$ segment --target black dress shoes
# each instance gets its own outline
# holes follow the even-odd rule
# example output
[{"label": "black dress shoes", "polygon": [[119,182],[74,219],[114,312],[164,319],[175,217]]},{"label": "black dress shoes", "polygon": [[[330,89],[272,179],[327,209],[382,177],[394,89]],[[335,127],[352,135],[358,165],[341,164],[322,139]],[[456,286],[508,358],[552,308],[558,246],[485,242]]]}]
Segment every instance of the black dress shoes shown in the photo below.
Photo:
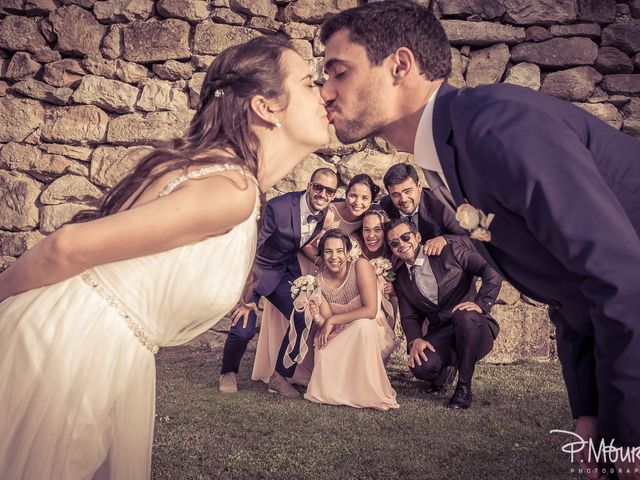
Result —
[{"label": "black dress shoes", "polygon": [[457,373],[457,369],[454,365],[450,365],[442,369],[442,370],[438,377],[430,384],[426,387],[425,392],[430,395],[434,395],[443,396],[446,392],[448,388],[453,382]]},{"label": "black dress shoes", "polygon": [[472,400],[472,394],[470,386],[458,384],[453,395],[449,401],[447,406],[451,409],[467,409],[471,406]]}]

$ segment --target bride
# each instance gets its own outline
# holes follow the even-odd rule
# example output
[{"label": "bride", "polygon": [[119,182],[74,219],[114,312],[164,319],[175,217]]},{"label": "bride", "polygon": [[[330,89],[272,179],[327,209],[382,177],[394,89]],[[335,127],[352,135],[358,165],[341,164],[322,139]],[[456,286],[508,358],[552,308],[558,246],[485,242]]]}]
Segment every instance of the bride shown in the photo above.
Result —
[{"label": "bride", "polygon": [[285,40],[261,36],[218,55],[206,74],[198,110],[185,136],[151,153],[105,197],[98,210],[82,212],[69,224],[47,237],[0,275],[0,477],[4,479],[74,479],[85,478],[140,479],[149,478],[155,402],[155,353],[159,347],[184,343],[212,326],[238,302],[250,272],[254,255],[261,194],[286,175],[305,156],[329,141],[327,116],[307,64]]}]

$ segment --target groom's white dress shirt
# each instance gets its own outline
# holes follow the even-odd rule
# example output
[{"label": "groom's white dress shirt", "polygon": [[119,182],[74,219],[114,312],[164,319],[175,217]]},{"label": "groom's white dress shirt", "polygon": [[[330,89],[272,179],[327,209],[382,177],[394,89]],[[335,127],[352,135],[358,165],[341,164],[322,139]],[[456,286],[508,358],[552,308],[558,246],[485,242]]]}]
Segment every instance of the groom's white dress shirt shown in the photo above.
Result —
[{"label": "groom's white dress shirt", "polygon": [[[441,85],[431,95],[424,109],[420,120],[418,126],[414,143],[414,155],[416,163],[421,167],[438,173],[445,186],[449,189],[437,152],[433,135],[433,115],[436,97]],[[436,187],[430,184],[432,190]]]},{"label": "groom's white dress shirt", "polygon": [[[317,219],[320,212],[313,212],[308,204],[306,192],[303,192],[300,204],[301,226],[301,233],[300,246],[304,245],[310,238],[316,227],[318,223]],[[315,219],[310,222],[308,220],[309,215],[313,215]]]}]

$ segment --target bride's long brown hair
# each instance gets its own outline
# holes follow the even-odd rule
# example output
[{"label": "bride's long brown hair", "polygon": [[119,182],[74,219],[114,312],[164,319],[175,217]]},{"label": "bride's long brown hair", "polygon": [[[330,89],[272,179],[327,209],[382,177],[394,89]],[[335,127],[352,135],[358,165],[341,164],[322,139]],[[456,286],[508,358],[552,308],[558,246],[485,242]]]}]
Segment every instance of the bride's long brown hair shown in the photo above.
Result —
[{"label": "bride's long brown hair", "polygon": [[[96,210],[84,210],[76,214],[70,223],[84,222],[104,217],[122,210],[125,205],[132,206],[152,183],[170,171],[179,170],[186,172],[188,168],[197,165],[209,165],[219,163],[234,163],[248,169],[257,179],[259,166],[259,140],[249,126],[251,111],[250,102],[255,95],[262,95],[268,98],[277,98],[285,94],[284,88],[286,73],[281,61],[283,52],[288,49],[295,51],[289,41],[279,37],[261,36],[239,45],[228,48],[218,55],[209,67],[202,86],[198,107],[185,135],[156,148],[139,162],[135,168],[104,196]],[[253,274],[248,283],[253,284]],[[231,157],[222,152],[232,153]]]},{"label": "bride's long brown hair", "polygon": [[[257,177],[259,144],[257,137],[249,128],[250,102],[255,95],[262,95],[268,98],[275,98],[284,94],[284,83],[286,74],[281,63],[281,58],[285,49],[294,50],[289,41],[278,37],[263,36],[229,48],[220,53],[209,67],[203,83],[196,113],[183,137],[179,137],[155,149],[140,161],[136,167],[103,197],[97,210],[84,210],[74,216],[72,223],[88,221],[118,212],[129,200],[132,205],[154,181],[173,170],[186,170],[192,166],[201,164],[234,163],[244,167]],[[234,157],[222,156],[223,151],[233,152]]]}]

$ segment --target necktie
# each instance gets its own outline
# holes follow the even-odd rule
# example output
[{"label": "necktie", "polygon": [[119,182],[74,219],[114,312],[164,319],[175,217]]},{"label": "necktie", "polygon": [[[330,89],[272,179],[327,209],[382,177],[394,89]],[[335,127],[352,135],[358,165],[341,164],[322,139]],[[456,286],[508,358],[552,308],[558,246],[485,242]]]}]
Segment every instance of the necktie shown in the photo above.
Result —
[{"label": "necktie", "polygon": [[446,186],[443,182],[438,172],[433,171],[424,169],[423,171],[425,175],[425,178],[430,188],[436,197],[448,208],[453,211],[455,211],[455,203],[450,192]]},{"label": "necktie", "polygon": [[418,227],[417,222],[418,215],[418,211],[417,210],[414,214],[410,215],[404,214],[406,213],[401,212],[401,217],[409,221],[413,226],[417,228]]},{"label": "necktie", "polygon": [[410,269],[412,281],[418,288],[421,294],[434,304],[438,304],[438,285],[429,263],[427,259],[425,259],[425,264],[422,265],[423,268],[419,270],[417,265],[412,265]]}]

